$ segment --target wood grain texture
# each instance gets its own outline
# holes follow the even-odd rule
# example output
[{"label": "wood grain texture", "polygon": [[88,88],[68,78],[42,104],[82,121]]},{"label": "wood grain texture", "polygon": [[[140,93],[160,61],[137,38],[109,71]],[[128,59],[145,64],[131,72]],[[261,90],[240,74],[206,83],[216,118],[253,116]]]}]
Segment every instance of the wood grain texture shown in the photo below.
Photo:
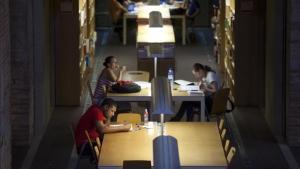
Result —
[{"label": "wood grain texture", "polygon": [[[166,123],[166,134],[174,137],[177,139],[178,143],[181,166],[195,166],[218,167],[226,167],[227,165],[220,138],[216,122],[197,123],[197,122],[192,123],[182,122],[180,123]],[[115,166],[122,166],[124,160],[151,160],[153,166],[153,139],[159,135],[159,127],[154,127],[154,129],[144,129],[132,132],[108,134],[105,135],[98,165],[102,167]]]}]

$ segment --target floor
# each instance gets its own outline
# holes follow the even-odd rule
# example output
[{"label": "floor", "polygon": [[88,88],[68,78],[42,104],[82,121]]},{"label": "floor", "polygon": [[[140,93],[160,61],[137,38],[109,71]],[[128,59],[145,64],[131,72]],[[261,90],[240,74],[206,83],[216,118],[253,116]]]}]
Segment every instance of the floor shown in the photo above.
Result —
[{"label": "floor", "polygon": [[[232,113],[226,115],[227,124],[230,129],[234,142],[238,149],[238,155],[236,159],[237,163],[233,168],[258,169],[284,169],[289,167],[279,148],[275,139],[272,135],[260,111],[253,108],[238,108]],[[39,146],[30,169],[73,169],[77,157],[76,157],[73,144],[71,131],[69,127],[72,121],[78,118],[90,103],[88,96],[81,107],[57,107],[49,123],[45,134]],[[191,71],[193,62],[198,62],[209,65],[216,69],[215,58],[212,57],[212,35],[209,29],[203,28],[197,30],[196,35],[196,41],[191,44],[184,46],[176,44],[176,65],[178,69],[176,73],[176,78],[181,79],[192,80]],[[96,55],[97,59],[92,82],[95,82],[97,75],[102,69],[102,62],[105,57],[109,55],[113,55],[118,56],[120,64],[127,66],[128,70],[136,70],[136,58],[134,37],[135,37],[134,28],[129,33],[129,45],[123,46],[116,35],[110,30],[102,30],[98,31],[98,38]],[[80,164],[80,168],[91,168],[87,160]]]}]

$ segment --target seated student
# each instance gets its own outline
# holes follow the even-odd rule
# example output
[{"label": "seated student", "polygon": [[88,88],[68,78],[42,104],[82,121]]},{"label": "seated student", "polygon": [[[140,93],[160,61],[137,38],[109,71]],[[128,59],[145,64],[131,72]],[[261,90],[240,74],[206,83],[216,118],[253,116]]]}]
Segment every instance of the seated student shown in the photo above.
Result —
[{"label": "seated student", "polygon": [[104,98],[106,97],[106,92],[111,89],[109,88],[112,86],[113,82],[115,82],[122,79],[123,74],[126,70],[126,68],[124,65],[120,70],[119,67],[118,62],[116,57],[114,56],[109,56],[107,57],[106,57],[104,62],[103,64],[105,67],[98,78],[96,86],[93,97],[93,103],[99,105]]},{"label": "seated student", "polygon": [[181,15],[185,14],[188,18],[194,18],[200,11],[200,5],[197,0],[184,0],[184,2],[182,6],[178,8],[175,9],[171,9],[170,12],[171,15]]},{"label": "seated student", "polygon": [[[93,105],[89,107],[87,111],[82,115],[77,125],[77,127],[75,133],[76,145],[78,150],[80,150],[83,145],[87,140],[87,138],[85,134],[85,130],[87,130],[91,139],[94,140],[99,136],[101,141],[103,138],[103,133],[122,132],[129,131],[131,126],[130,124],[124,124],[123,126],[117,127],[110,127],[110,120],[116,111],[117,107],[116,103],[111,99],[105,99],[100,106],[96,104]],[[89,146],[86,146],[84,150],[84,154],[90,154],[91,152]]]},{"label": "seated student", "polygon": [[128,12],[127,6],[132,2],[128,0],[109,0],[111,1],[110,3],[109,12],[112,18],[112,22],[116,27],[114,28],[114,32],[118,33],[120,40],[122,40],[122,30],[123,14],[127,12]]},{"label": "seated student", "polygon": [[[194,76],[198,83],[199,87],[205,94],[205,104],[208,114],[211,110],[212,104],[212,94],[216,92],[218,90],[219,86],[219,81],[216,75],[216,72],[213,70],[208,66],[203,65],[199,63],[194,63],[192,72]],[[192,121],[192,111],[194,107],[200,107],[200,102],[190,101],[186,101],[182,102],[181,106],[177,114],[172,118],[171,117],[171,121],[180,121],[186,111],[187,113],[187,121]]]}]

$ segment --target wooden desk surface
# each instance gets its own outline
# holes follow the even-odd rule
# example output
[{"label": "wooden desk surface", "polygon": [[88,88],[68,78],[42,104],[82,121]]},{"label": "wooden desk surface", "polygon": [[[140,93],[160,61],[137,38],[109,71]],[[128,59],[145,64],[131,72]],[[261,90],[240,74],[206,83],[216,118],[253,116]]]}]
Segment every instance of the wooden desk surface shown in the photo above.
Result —
[{"label": "wooden desk surface", "polygon": [[[226,160],[221,143],[216,122],[170,122],[166,124],[166,134],[175,137],[178,142],[180,160],[181,166],[195,166],[218,167],[223,168],[227,166]],[[153,139],[159,135],[159,127],[154,127],[154,129],[144,129],[136,131],[123,133],[119,133],[105,134],[100,155],[100,160],[98,163],[99,168],[113,166],[115,167],[122,166],[124,160],[151,160],[153,166]]]},{"label": "wooden desk surface", "polygon": [[[107,93],[107,97],[111,98],[117,101],[151,101],[151,88],[145,88],[140,91],[141,92],[133,93]],[[204,93],[203,96],[189,96],[187,92],[186,91],[172,90],[172,99],[175,101],[200,101],[199,98],[200,97],[204,97]],[[175,90],[178,87],[174,87]]]},{"label": "wooden desk surface", "polygon": [[173,27],[172,25],[163,25],[163,27],[159,28],[149,28],[149,25],[138,25],[137,38],[137,43],[175,43],[175,39]]}]

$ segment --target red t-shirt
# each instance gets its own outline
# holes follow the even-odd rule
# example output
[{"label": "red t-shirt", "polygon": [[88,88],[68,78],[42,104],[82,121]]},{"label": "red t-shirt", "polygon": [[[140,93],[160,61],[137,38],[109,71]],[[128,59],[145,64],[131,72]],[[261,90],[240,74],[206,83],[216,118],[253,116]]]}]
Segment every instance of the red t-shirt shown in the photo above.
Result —
[{"label": "red t-shirt", "polygon": [[85,134],[85,130],[87,130],[91,139],[95,139],[100,136],[96,128],[96,121],[105,121],[106,119],[104,116],[104,114],[102,108],[101,108],[96,105],[92,105],[80,119],[77,125],[76,132],[75,130],[75,135],[76,143],[77,147],[81,146],[87,139],[86,135]]}]

